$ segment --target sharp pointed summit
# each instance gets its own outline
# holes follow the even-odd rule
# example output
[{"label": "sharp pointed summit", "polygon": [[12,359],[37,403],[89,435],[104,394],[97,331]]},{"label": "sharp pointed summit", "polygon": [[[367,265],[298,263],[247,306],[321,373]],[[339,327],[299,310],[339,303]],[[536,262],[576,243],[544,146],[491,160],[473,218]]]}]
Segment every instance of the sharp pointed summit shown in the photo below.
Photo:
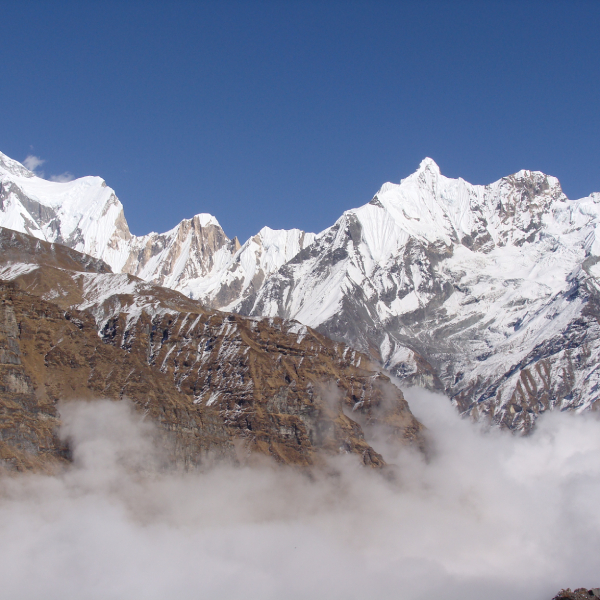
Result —
[{"label": "sharp pointed summit", "polygon": [[417,172],[429,171],[437,174],[441,174],[440,169],[436,162],[430,157],[425,157],[421,162],[418,167]]}]

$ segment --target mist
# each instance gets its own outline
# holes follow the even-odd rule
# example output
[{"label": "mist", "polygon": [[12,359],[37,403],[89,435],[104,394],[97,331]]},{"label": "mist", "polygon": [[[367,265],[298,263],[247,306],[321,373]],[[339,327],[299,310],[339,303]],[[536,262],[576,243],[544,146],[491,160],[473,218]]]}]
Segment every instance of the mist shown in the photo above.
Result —
[{"label": "mist", "polygon": [[394,466],[382,472],[366,469],[351,455],[330,460],[327,467],[310,473],[260,460],[240,466],[217,465],[200,472],[184,473],[165,470],[168,453],[155,429],[125,402],[72,403],[62,406],[63,433],[73,450],[73,465],[58,475],[3,475],[0,479],[0,581],[2,597],[14,599],[231,599],[429,599],[550,599],[563,587],[597,587],[600,583],[600,421],[595,414],[551,413],[541,417],[533,435],[520,437],[460,419],[445,397],[410,389],[405,393],[414,413],[426,425],[429,447],[427,459],[417,451],[377,447]]}]

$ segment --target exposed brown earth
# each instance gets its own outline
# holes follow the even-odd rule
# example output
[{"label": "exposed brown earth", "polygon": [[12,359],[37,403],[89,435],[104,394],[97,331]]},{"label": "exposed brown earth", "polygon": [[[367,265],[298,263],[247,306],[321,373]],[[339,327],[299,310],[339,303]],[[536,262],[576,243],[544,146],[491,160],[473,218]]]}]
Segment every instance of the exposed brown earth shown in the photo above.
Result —
[{"label": "exposed brown earth", "polygon": [[[85,255],[6,230],[0,232],[1,266],[27,262],[35,265],[0,285],[0,458],[7,469],[49,469],[69,459],[69,447],[58,438],[58,402],[76,399],[130,399],[171,438],[177,467],[194,466],[218,456],[234,458],[254,452],[268,455],[283,463],[306,466],[318,463],[322,455],[350,452],[359,455],[365,464],[380,468],[386,461],[365,439],[365,432],[376,426],[397,443],[422,445],[422,426],[412,415],[400,391],[361,354],[297,324],[275,319],[254,319],[208,310],[177,292],[142,282],[131,276],[107,274],[104,263],[92,264]],[[98,287],[109,288],[115,280],[115,293],[92,298]],[[124,280],[129,286],[127,293],[117,293]]]}]

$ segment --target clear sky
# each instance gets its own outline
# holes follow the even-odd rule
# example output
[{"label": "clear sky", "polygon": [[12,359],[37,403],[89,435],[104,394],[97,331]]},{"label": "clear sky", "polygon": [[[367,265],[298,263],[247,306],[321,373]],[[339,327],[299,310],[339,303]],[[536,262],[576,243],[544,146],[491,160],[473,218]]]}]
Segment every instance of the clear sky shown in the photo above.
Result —
[{"label": "clear sky", "polygon": [[46,161],[38,168],[48,177],[68,172],[75,176],[100,175],[117,191],[133,233],[164,231],[200,211],[215,214],[229,236],[238,235],[242,241],[265,226],[319,231],[333,223],[344,210],[367,203],[384,181],[398,181],[415,170],[423,157],[430,155],[447,175],[485,184],[523,168],[556,174],[571,199],[600,190],[600,1],[509,0],[384,2],[322,1],[168,1],[0,1],[0,150],[21,162],[30,153]]}]

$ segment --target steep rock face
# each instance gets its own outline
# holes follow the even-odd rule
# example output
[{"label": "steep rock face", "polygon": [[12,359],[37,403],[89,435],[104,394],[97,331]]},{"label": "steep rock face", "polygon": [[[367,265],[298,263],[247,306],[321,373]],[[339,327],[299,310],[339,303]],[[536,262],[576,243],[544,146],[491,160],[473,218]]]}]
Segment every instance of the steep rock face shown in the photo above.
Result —
[{"label": "steep rock face", "polygon": [[130,245],[131,251],[124,265],[115,270],[132,274],[149,281],[172,288],[177,289],[189,279],[204,279],[228,261],[233,253],[239,248],[238,240],[229,240],[216,220],[211,215],[201,214],[189,219],[184,220],[173,229],[163,234],[154,233],[135,239]]},{"label": "steep rock face", "polygon": [[95,321],[88,313],[77,311],[66,312],[55,305],[18,290],[15,285],[0,283],[0,316],[5,324],[0,344],[10,348],[12,354],[0,356],[0,457],[4,468],[19,470],[51,470],[70,458],[68,446],[56,436],[60,422],[56,405],[61,401],[130,398],[149,416],[162,425],[162,430],[171,432],[174,462],[179,466],[196,465],[209,456],[232,455],[231,436],[217,410],[199,410],[178,391],[169,377],[152,368],[139,356],[119,350],[103,342],[98,336]]},{"label": "steep rock face", "polygon": [[600,243],[595,240],[600,214],[600,195],[576,201],[566,199],[556,179],[537,172],[522,171],[485,187],[443,177],[434,162],[427,158],[416,173],[398,185],[386,184],[368,205],[344,213],[337,223],[317,236],[316,241],[269,277],[258,292],[232,308],[245,315],[272,315],[297,320],[369,354],[406,383],[445,391],[462,411],[516,429],[529,429],[538,413],[551,408],[585,410],[599,398],[597,367],[599,347],[597,314]]},{"label": "steep rock face", "polygon": [[[269,454],[283,463],[313,465],[322,453],[352,452],[360,455],[365,463],[376,467],[384,465],[384,458],[365,441],[364,429],[376,426],[394,441],[422,445],[421,425],[414,419],[401,393],[364,356],[297,323],[288,323],[277,319],[259,320],[208,310],[177,292],[141,281],[130,275],[90,271],[90,259],[65,248],[62,253],[58,246],[34,240],[16,232],[0,231],[0,247],[35,246],[28,263],[14,262],[16,250],[0,264],[5,315],[0,360],[0,398],[4,415],[2,456],[6,464],[18,468],[34,468],[61,460],[67,452],[54,433],[57,425],[56,401],[77,398],[130,398],[174,436],[177,464],[196,465],[210,455],[232,455],[235,438],[243,441],[245,449]],[[25,438],[19,433],[27,422]],[[77,269],[65,269],[66,261]]]},{"label": "steep rock face", "polygon": [[241,247],[237,237],[230,241],[214,216],[203,213],[182,221],[173,229],[163,234],[153,233],[139,237],[131,234],[124,216],[123,207],[113,190],[99,177],[86,177],[65,183],[50,182],[37,177],[22,165],[0,153],[0,226],[28,234],[42,240],[59,243],[104,261],[116,272],[129,273],[145,280],[175,289],[214,308],[220,308],[242,299],[256,290],[267,276],[312,242],[315,236],[296,229],[288,231],[264,228]]},{"label": "steep rock face", "polygon": [[19,340],[21,332],[12,303],[3,297],[0,301],[0,400],[1,405],[0,434],[0,461],[13,467],[23,469],[27,468],[42,469],[58,462],[65,453],[66,449],[56,435],[56,411],[48,403],[38,401],[35,395],[35,388],[22,361],[22,354]]}]

